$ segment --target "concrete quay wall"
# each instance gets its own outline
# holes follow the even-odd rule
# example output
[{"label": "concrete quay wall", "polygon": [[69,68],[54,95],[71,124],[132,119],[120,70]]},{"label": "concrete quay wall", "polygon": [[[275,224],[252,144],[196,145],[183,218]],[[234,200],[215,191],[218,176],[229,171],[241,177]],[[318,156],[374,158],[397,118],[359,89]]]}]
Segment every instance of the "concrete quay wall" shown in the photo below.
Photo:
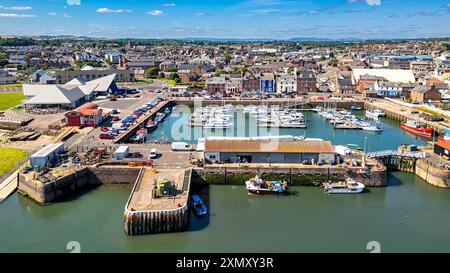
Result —
[{"label": "concrete quay wall", "polygon": [[425,159],[419,159],[416,163],[415,174],[426,181],[428,183],[435,186],[442,188],[450,188],[450,171],[441,169],[434,165],[430,163]]},{"label": "concrete quay wall", "polygon": [[85,167],[70,174],[47,183],[43,183],[39,180],[33,179],[28,175],[20,174],[19,177],[18,189],[20,193],[27,196],[41,204],[48,204],[54,202],[59,198],[73,193],[89,185],[122,184],[130,184],[134,183],[138,175],[140,169],[132,168],[105,168]]},{"label": "concrete quay wall", "polygon": [[[334,181],[341,181],[348,175],[348,168],[328,168],[324,167],[310,168],[256,168],[237,168],[222,166],[224,167],[210,167],[194,169],[193,176],[193,181],[202,183],[217,184],[244,185],[245,181],[255,176],[256,173],[260,173],[263,178],[269,180],[280,180],[287,181],[288,185],[297,186],[321,186],[323,182]],[[371,171],[366,167],[364,171],[357,175],[357,179],[361,181],[364,185],[374,187],[387,186],[387,170],[385,169],[378,171]]]}]

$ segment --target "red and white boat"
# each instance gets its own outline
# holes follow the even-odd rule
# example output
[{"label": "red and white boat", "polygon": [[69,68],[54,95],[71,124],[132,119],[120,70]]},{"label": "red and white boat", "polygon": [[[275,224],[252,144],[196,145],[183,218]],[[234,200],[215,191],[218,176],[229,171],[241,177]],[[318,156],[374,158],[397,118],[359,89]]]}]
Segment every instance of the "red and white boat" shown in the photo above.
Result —
[{"label": "red and white boat", "polygon": [[147,128],[148,132],[150,132],[156,130],[156,129],[158,126],[158,122],[150,120],[146,125],[145,127]]},{"label": "red and white boat", "polygon": [[415,134],[422,136],[430,137],[431,138],[433,134],[433,128],[429,127],[425,127],[427,126],[423,124],[414,120],[407,120],[407,122],[403,122],[401,123],[401,127],[406,130]]}]

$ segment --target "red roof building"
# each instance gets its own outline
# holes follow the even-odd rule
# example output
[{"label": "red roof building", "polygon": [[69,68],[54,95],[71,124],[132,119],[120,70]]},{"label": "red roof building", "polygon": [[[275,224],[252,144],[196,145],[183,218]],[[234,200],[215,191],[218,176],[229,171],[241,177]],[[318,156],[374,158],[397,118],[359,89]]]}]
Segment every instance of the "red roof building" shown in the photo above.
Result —
[{"label": "red roof building", "polygon": [[69,112],[65,115],[66,119],[66,126],[77,126],[96,127],[102,122],[103,118],[103,113],[101,109],[98,109],[98,105],[94,103],[87,103]]}]

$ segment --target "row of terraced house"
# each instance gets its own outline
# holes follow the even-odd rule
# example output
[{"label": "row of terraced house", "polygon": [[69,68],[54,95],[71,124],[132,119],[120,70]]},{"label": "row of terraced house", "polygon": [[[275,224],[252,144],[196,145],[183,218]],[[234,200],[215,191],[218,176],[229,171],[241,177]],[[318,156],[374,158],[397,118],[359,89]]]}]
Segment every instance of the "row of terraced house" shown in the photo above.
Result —
[{"label": "row of terraced house", "polygon": [[233,75],[222,75],[219,77],[211,77],[206,80],[206,91],[212,94],[223,95],[232,95],[246,93],[267,93],[290,94],[305,94],[317,92],[317,80],[314,72],[306,71],[300,71],[295,73],[261,73],[257,74],[249,73]]}]

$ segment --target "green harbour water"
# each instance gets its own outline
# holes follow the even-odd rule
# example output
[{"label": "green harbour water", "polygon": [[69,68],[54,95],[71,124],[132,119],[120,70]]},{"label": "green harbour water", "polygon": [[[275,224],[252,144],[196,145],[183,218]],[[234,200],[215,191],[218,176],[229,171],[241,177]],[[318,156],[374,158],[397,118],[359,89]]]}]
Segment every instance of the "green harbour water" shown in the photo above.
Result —
[{"label": "green harbour water", "polygon": [[[16,193],[0,204],[0,252],[70,252],[66,248],[67,242],[76,241],[80,243],[82,252],[370,252],[366,248],[368,241],[380,242],[382,252],[450,252],[450,192],[430,185],[412,174],[396,172],[389,175],[388,187],[371,189],[366,193],[355,195],[326,195],[320,187],[291,187],[289,196],[249,196],[243,186],[213,185],[196,189],[208,204],[209,216],[200,219],[192,215],[190,229],[186,232],[129,237],[123,232],[123,211],[132,186],[103,186],[86,190],[52,205],[40,206],[29,199]],[[355,131],[335,130],[314,113],[306,113],[307,122],[306,137],[317,137],[330,140],[335,144],[358,144],[361,148],[367,135],[367,149],[373,151],[377,150],[394,149],[401,144],[423,144],[423,141],[399,129],[398,122],[387,120],[381,121],[385,132],[378,134]],[[179,115],[176,110],[150,137],[157,138],[163,129],[165,137],[171,137],[170,125],[182,119],[187,119],[187,114]],[[280,134],[304,135],[304,130],[283,129]]]}]

